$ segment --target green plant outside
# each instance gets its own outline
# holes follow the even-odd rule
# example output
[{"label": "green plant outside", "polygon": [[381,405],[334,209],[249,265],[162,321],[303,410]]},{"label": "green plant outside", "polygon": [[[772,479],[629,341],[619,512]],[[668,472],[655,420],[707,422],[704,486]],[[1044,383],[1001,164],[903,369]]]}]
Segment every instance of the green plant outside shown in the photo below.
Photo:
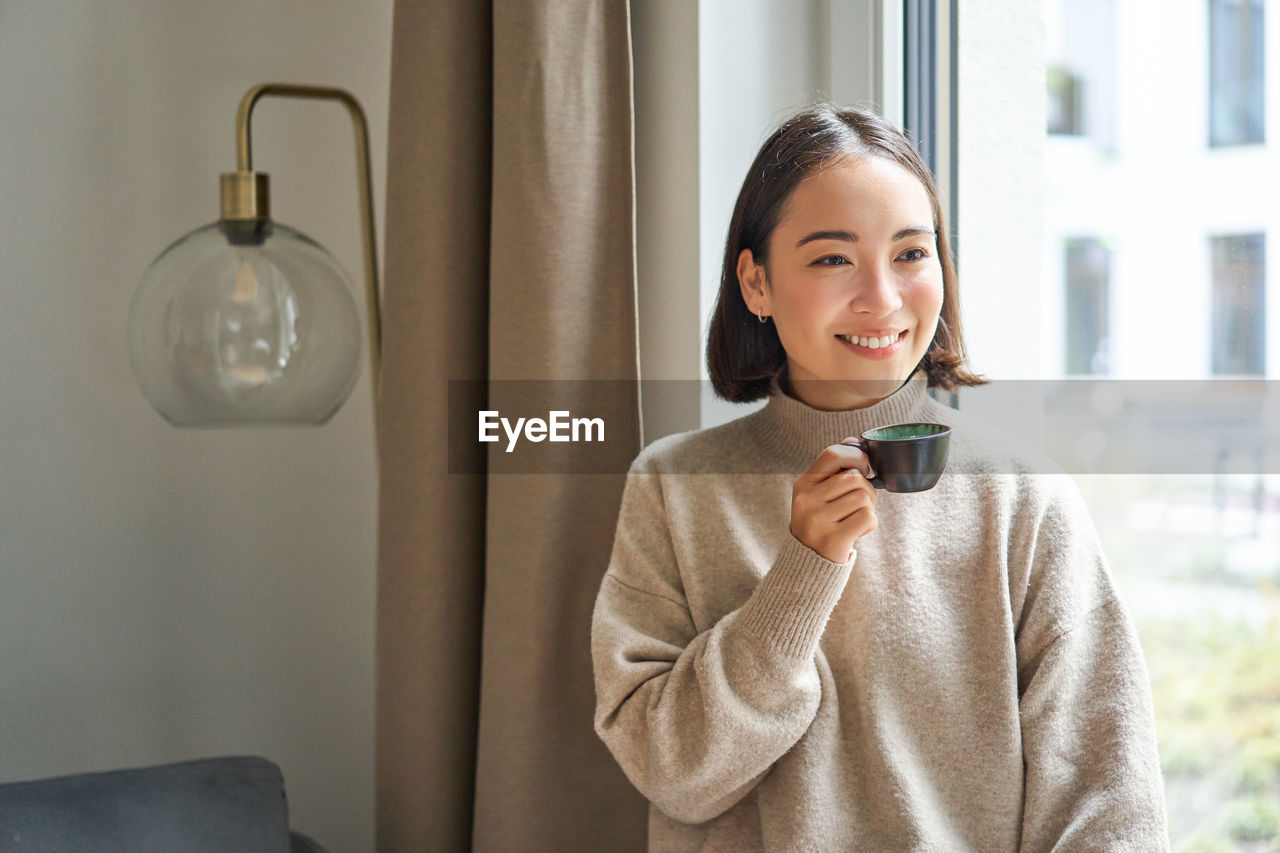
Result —
[{"label": "green plant outside", "polygon": [[[1256,478],[1102,477],[1078,479],[1119,586],[1143,590],[1125,600],[1138,630],[1151,679],[1172,847],[1175,853],[1280,853],[1280,593],[1280,480],[1270,479],[1262,490]],[[1275,555],[1270,566],[1233,564],[1232,549],[1242,543],[1254,545],[1254,554]],[[1248,609],[1217,607],[1199,598],[1215,589],[1249,601]]]},{"label": "green plant outside", "polygon": [[1174,849],[1185,851],[1241,850],[1280,851],[1280,619],[1273,618],[1261,629],[1215,620],[1187,623],[1171,622],[1141,625],[1139,629],[1152,681],[1162,768],[1164,775]]}]

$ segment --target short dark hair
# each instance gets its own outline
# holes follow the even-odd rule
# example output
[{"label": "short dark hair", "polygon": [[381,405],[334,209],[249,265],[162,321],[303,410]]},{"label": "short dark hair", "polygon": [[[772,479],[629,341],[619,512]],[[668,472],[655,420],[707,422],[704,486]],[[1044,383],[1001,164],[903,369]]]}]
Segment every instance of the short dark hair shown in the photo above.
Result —
[{"label": "short dark hair", "polygon": [[769,240],[795,187],[807,176],[842,159],[875,156],[897,163],[920,180],[932,204],[937,251],[943,275],[943,301],[936,333],[921,363],[931,387],[946,389],[984,384],[985,380],[967,370],[959,317],[956,273],[942,208],[932,175],[916,149],[901,129],[871,111],[817,102],[783,123],[763,144],[749,170],[736,201],[727,236],[718,296],[709,331],[706,361],[717,395],[732,402],[750,402],[767,396],[773,379],[786,366],[786,355],[773,323],[762,323],[749,310],[742,297],[736,266],[743,248],[751,251],[757,264],[767,261]]}]

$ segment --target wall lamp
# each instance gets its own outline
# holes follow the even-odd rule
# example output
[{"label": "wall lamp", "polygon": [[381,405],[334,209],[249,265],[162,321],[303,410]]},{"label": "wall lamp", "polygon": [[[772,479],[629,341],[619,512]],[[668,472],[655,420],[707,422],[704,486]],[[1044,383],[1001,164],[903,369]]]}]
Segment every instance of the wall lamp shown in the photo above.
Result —
[{"label": "wall lamp", "polygon": [[132,299],[129,314],[130,357],[135,376],[148,400],[172,424],[183,427],[323,424],[341,407],[359,378],[360,330],[357,308],[341,265],[325,248],[302,233],[270,218],[268,174],[252,169],[250,122],[255,103],[264,96],[338,100],[345,105],[354,123],[362,223],[371,370],[376,419],[380,384],[381,321],[367,124],[360,103],[343,89],[268,82],[251,88],[241,99],[236,118],[237,171],[220,174],[221,218],[178,238],[149,265]]}]

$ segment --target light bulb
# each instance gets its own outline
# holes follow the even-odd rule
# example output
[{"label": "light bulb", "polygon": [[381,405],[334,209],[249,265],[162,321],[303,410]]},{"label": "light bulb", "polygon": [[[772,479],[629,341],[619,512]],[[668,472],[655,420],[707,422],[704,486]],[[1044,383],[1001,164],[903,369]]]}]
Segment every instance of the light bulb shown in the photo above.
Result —
[{"label": "light bulb", "polygon": [[140,385],[157,410],[170,421],[180,426],[206,426],[245,423],[323,423],[337,410],[349,394],[358,376],[360,340],[359,319],[346,277],[337,262],[318,244],[286,226],[271,224],[254,240],[236,240],[216,223],[187,234],[159,256],[145,274],[130,308],[131,360]]}]

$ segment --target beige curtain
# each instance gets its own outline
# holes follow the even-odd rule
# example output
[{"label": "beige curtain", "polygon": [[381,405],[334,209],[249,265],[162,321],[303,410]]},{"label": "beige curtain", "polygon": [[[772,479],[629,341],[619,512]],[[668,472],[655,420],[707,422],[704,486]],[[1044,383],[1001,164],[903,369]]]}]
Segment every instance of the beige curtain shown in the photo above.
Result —
[{"label": "beige curtain", "polygon": [[[399,0],[395,7],[388,167],[377,645],[377,820],[380,851],[621,851],[645,849],[646,807],[591,729],[594,703],[589,644],[590,612],[610,550],[626,464],[639,449],[630,45],[627,0]],[[449,380],[555,380],[536,387],[548,410],[604,408],[615,473],[501,473],[507,461],[498,445],[449,450],[448,419],[483,405],[487,386]],[[624,385],[573,380],[628,380]]]}]

